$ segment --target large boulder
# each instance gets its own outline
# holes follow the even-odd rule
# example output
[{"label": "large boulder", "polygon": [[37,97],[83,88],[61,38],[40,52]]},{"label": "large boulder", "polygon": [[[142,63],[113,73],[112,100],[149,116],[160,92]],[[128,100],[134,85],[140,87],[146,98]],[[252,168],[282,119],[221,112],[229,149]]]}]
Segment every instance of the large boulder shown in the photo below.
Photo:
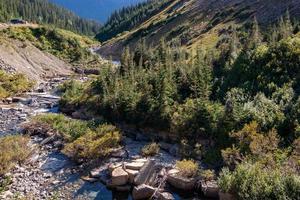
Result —
[{"label": "large boulder", "polygon": [[205,197],[214,198],[218,198],[219,196],[219,189],[218,185],[216,181],[202,181],[201,184],[201,189]]},{"label": "large boulder", "polygon": [[115,169],[112,172],[111,182],[111,186],[119,186],[127,184],[129,176],[127,172],[121,167],[119,167]]},{"label": "large boulder", "polygon": [[148,185],[143,184],[135,187],[134,188],[132,194],[132,196],[134,200],[147,199],[151,198],[152,196],[155,192],[155,188],[152,187]]},{"label": "large boulder", "polygon": [[110,173],[110,175],[113,171],[114,170],[117,168],[122,167],[122,163],[113,163],[109,165],[108,168],[108,169]]},{"label": "large boulder", "polygon": [[167,182],[174,187],[181,190],[190,191],[194,189],[197,179],[195,178],[186,178],[179,175],[178,170],[174,169],[168,172],[167,178]]}]

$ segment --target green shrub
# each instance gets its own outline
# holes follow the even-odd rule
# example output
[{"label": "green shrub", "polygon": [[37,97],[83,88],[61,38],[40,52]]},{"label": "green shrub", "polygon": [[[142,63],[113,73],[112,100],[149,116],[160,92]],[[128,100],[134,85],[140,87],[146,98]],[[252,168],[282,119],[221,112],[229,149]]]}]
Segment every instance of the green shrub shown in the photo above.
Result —
[{"label": "green shrub", "polygon": [[231,191],[233,187],[233,180],[234,178],[228,168],[223,168],[218,179],[218,184],[220,188],[221,191],[225,193],[233,193],[233,191]]},{"label": "green shrub", "polygon": [[68,118],[61,114],[47,114],[43,115],[40,115],[34,118],[34,122],[35,121],[43,123],[50,125],[51,128],[59,132],[63,137],[66,141],[70,142],[75,140],[86,133],[90,130],[89,123],[86,121],[77,120]]},{"label": "green shrub", "polygon": [[1,70],[0,71],[0,99],[6,98],[7,97],[25,92],[29,90],[34,86],[34,82],[31,81],[21,74],[9,74]]},{"label": "green shrub", "polygon": [[211,181],[215,179],[216,175],[214,171],[212,170],[205,170],[201,171],[201,175],[200,173],[202,179],[205,181]]},{"label": "green shrub", "polygon": [[0,177],[6,173],[12,168],[14,167],[14,165],[22,162],[29,156],[30,152],[30,150],[28,146],[29,140],[29,138],[23,136],[18,135],[14,136],[8,136],[0,138]]},{"label": "green shrub", "polygon": [[263,199],[267,200],[278,199],[298,199],[300,195],[300,176],[293,174],[287,174],[279,169],[275,168],[266,168],[258,163],[253,164],[245,163],[238,166],[235,171],[231,172],[227,169],[223,169],[218,181],[220,188],[223,192],[231,192],[239,198],[237,199],[252,200],[256,200]]},{"label": "green shrub", "polygon": [[148,157],[150,156],[154,156],[159,153],[160,148],[158,144],[156,143],[151,143],[149,144],[144,146],[141,150],[141,154],[144,156]]},{"label": "green shrub", "polygon": [[184,159],[184,160],[176,162],[176,167],[179,171],[179,174],[184,177],[189,178],[191,178],[197,176],[199,171],[199,167],[197,163],[196,162],[192,160],[188,160]]}]

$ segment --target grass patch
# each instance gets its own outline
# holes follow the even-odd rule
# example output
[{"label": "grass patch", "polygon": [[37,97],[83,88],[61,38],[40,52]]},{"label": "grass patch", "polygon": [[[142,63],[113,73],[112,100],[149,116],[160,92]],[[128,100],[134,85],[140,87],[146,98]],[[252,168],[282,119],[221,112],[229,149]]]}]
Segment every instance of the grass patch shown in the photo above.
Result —
[{"label": "grass patch", "polygon": [[30,152],[29,148],[28,147],[29,138],[23,136],[17,135],[15,136],[8,136],[1,138],[0,139],[0,176],[2,176],[14,167],[14,165],[22,162],[29,156]]}]

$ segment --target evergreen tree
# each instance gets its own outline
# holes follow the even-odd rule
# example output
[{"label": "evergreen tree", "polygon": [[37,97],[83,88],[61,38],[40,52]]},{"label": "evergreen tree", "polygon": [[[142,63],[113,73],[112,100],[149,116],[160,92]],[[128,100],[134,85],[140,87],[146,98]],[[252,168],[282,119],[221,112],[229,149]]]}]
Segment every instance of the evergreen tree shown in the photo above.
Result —
[{"label": "evergreen tree", "polygon": [[262,37],[260,31],[258,22],[255,16],[254,18],[252,28],[251,34],[250,38],[252,43],[253,43],[253,47],[255,48],[260,45],[262,41]]}]

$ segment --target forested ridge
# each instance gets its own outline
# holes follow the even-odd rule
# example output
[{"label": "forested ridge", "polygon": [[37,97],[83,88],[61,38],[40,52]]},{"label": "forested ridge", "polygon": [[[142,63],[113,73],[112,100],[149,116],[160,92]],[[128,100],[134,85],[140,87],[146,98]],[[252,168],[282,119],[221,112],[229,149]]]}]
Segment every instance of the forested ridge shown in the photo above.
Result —
[{"label": "forested ridge", "polygon": [[12,19],[17,18],[21,18],[28,21],[33,23],[44,24],[52,25],[59,28],[63,28],[69,30],[82,34],[93,35],[98,32],[100,28],[100,24],[97,22],[81,18],[70,11],[61,7],[55,5],[47,0],[0,0],[0,22],[7,22]]}]

